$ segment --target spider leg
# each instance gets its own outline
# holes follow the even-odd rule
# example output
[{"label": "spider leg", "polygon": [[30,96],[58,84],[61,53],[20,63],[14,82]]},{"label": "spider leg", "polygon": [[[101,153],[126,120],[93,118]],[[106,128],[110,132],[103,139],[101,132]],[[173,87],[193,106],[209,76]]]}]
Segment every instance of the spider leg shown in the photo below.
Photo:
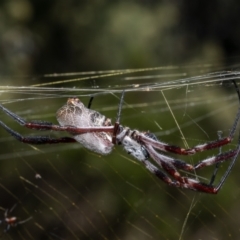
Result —
[{"label": "spider leg", "polygon": [[[165,164],[173,166],[171,167],[175,169],[177,169],[175,168],[187,171],[192,171],[194,170],[194,166],[185,162],[181,160],[172,158],[159,153],[153,149],[151,145],[145,145],[146,149],[147,149],[151,156],[155,161],[156,163],[164,168]],[[163,164],[164,166],[161,165]],[[173,174],[172,176],[174,176]]]},{"label": "spider leg", "polygon": [[[219,170],[220,162],[216,163],[214,171],[209,183],[209,185],[212,185],[215,180],[218,170]],[[221,139],[222,135],[222,131],[218,131],[217,134],[218,134],[218,138]],[[223,153],[222,152],[222,147],[220,147],[219,150],[219,154]]]},{"label": "spider leg", "polygon": [[[167,144],[153,139],[148,137],[143,134],[142,134],[138,136],[139,141],[141,142],[145,145],[146,144],[148,144],[161,151],[165,152],[169,152],[181,155],[192,155],[198,152],[202,152],[203,151],[221,147],[222,146],[226,145],[232,141],[233,137],[233,135],[229,135],[228,137],[223,138],[219,140],[209,142],[205,144],[201,144],[191,148],[187,149],[176,146],[170,145]],[[240,115],[240,107],[239,109],[239,115],[237,121],[239,121]],[[234,132],[235,134],[235,130],[234,128]]]},{"label": "spider leg", "polygon": [[195,179],[189,178],[184,178],[185,182],[183,185],[182,183],[180,187],[193,190],[196,191],[202,192],[204,193],[217,194],[218,190],[213,186],[199,181]]},{"label": "spider leg", "polygon": [[7,225],[3,232],[4,233],[8,232],[10,230],[11,226],[12,225],[8,224]]},{"label": "spider leg", "polygon": [[215,187],[215,192],[217,193],[221,188],[226,180],[226,179],[229,175],[234,165],[235,164],[240,152],[240,135],[238,141],[238,146],[236,150],[234,151],[236,151],[235,155],[232,160],[225,173],[220,180],[219,184]]},{"label": "spider leg", "polygon": [[[16,208],[17,204],[17,203],[12,206],[12,207],[9,211],[9,213],[14,212],[12,211]],[[8,210],[9,209],[5,210],[8,211]],[[8,214],[7,212],[7,214],[6,217]]]},{"label": "spider leg", "polygon": [[120,100],[119,107],[118,106],[118,111],[116,121],[114,125],[114,127],[112,139],[112,143],[115,144],[116,144],[117,141],[116,136],[119,132],[120,126],[120,119],[122,107],[124,98],[125,91],[123,90]]},{"label": "spider leg", "polygon": [[93,96],[91,97],[90,98],[87,108],[90,109],[91,108],[94,97]]},{"label": "spider leg", "polygon": [[8,132],[19,141],[24,143],[35,144],[50,144],[65,143],[69,143],[76,142],[76,140],[72,138],[68,137],[56,138],[51,138],[47,136],[35,136],[33,137],[29,136],[25,137],[21,135],[15,131],[10,128],[1,121],[0,120],[0,125]]},{"label": "spider leg", "polygon": [[236,155],[237,153],[237,149],[233,150],[231,150],[217,155],[212,157],[210,157],[206,159],[201,161],[194,166],[194,169],[197,170],[202,168],[208,166],[225,161],[225,160],[230,159]]},{"label": "spider leg", "polygon": [[[175,165],[175,160],[169,157],[167,157],[157,152],[153,149],[151,145],[147,145],[145,146],[149,154],[154,161],[161,167],[171,176],[175,179],[182,184],[185,183],[185,178],[181,176],[177,169],[174,165]],[[188,164],[186,164],[183,168],[185,167],[186,170],[192,170],[194,169],[192,165]],[[178,165],[177,163],[176,165]]]},{"label": "spider leg", "polygon": [[[74,134],[82,134],[92,132],[113,132],[114,127],[113,126],[95,127],[87,127],[79,128],[71,126],[66,126],[54,125],[53,123],[45,121],[41,121],[37,120],[29,122],[27,122],[27,121],[11,111],[4,107],[0,104],[0,109],[17,122],[21,125],[30,129],[41,130],[46,130],[61,131],[65,131]],[[8,127],[3,123],[1,122],[0,126],[1,125],[7,130]]]},{"label": "spider leg", "polygon": [[[231,142],[233,138],[236,131],[237,126],[240,119],[240,106],[239,106],[233,125],[228,136],[224,138],[223,138],[203,144],[200,144],[188,149],[187,149],[172,145],[169,145],[158,140],[157,139],[155,135],[148,133],[143,134],[136,136],[136,140],[137,140],[145,144],[149,144],[155,148],[159,149],[160,151],[169,152],[175,153],[181,155],[190,155],[207,150],[218,148],[227,144]],[[239,103],[240,101],[240,92],[238,87],[235,81],[232,81],[234,85],[238,95]]]},{"label": "spider leg", "polygon": [[[149,153],[153,160],[154,160],[170,175],[176,180],[172,181],[166,174],[165,178],[167,180],[163,181],[169,185],[171,185],[177,187],[189,189],[202,192],[215,194],[217,192],[216,188],[211,185],[203,183],[195,179],[190,178],[186,177],[182,177],[173,164],[165,161],[165,160],[166,159],[162,160],[163,155],[160,154],[155,151],[152,147],[148,145],[146,147]],[[156,175],[157,170],[161,172],[161,173],[165,175],[164,173],[154,166],[155,169],[153,173]]]},{"label": "spider leg", "polygon": [[[177,181],[174,184],[174,186],[203,192],[208,193],[215,194],[219,191],[229,174],[236,161],[237,158],[240,152],[240,136],[237,149],[229,151],[207,159],[202,161],[198,164],[193,167],[190,164],[186,166],[185,165],[180,169],[192,170],[198,169],[205,166],[221,162],[227,159],[233,158],[227,170],[216,187],[212,186],[212,179],[209,185],[198,180],[186,177],[182,177],[177,170],[177,167],[179,170],[178,163],[176,165],[175,159],[170,158],[163,155],[159,153],[150,145],[144,145],[153,160],[160,166],[171,176]],[[173,185],[172,183],[168,185]],[[177,160],[177,162],[179,161],[181,160]]]},{"label": "spider leg", "polygon": [[16,225],[13,226],[16,226],[22,224],[32,219],[31,215],[30,217],[24,220],[17,222]]},{"label": "spider leg", "polygon": [[175,181],[174,181],[166,174],[151,163],[150,161],[146,160],[140,160],[151,173],[155,175],[161,180],[167,184],[167,185],[174,186],[178,187],[179,184]]}]

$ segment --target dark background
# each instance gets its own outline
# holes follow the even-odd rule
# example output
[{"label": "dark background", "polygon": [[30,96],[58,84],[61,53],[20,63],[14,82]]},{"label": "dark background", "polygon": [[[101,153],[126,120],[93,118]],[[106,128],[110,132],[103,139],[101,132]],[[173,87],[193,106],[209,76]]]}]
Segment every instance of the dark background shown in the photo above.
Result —
[{"label": "dark background", "polygon": [[[10,99],[16,102],[5,106],[29,120],[40,119],[55,122],[55,112],[66,100],[66,96],[62,96],[56,91],[56,98],[50,100],[44,95],[38,95],[26,90],[24,94],[7,90],[7,86],[27,86],[48,81],[55,81],[39,77],[44,74],[140,68],[175,65],[188,66],[193,75],[202,73],[191,66],[212,64],[218,66],[218,70],[238,70],[240,51],[240,4],[236,1],[81,1],[43,0],[39,1],[15,0],[0,1],[0,85],[6,88],[1,93],[1,101],[5,103]],[[13,213],[23,219],[32,216],[32,221],[13,229],[5,235],[6,239],[44,239],[132,239],[180,239],[182,229],[184,239],[239,239],[240,222],[238,209],[240,192],[238,170],[239,164],[234,169],[219,195],[196,194],[190,191],[170,188],[157,180],[129,156],[117,148],[111,155],[104,157],[79,148],[77,144],[73,146],[31,146],[17,142],[4,131],[0,130],[1,136],[0,156],[1,160],[1,200],[0,204],[3,216],[4,210],[18,203]],[[165,93],[174,110],[178,121],[183,124],[191,122],[185,133],[191,146],[217,138],[217,130],[221,129],[226,136],[235,117],[237,102],[236,93],[230,84],[223,90],[219,84],[213,88],[209,86],[191,87],[186,99],[186,90],[183,86]],[[155,119],[162,128],[164,141],[182,146],[183,142],[179,133],[167,134],[168,130],[176,126],[161,94],[157,91],[128,93],[125,98],[126,104],[122,119],[125,124],[133,128],[161,132],[155,123]],[[97,98],[93,103],[93,108],[115,119],[119,99],[110,94]],[[77,88],[88,87],[90,92],[92,86],[111,87],[119,85],[119,89],[132,86],[115,78],[96,82],[88,81],[61,85],[61,87]],[[2,113],[1,120],[25,135],[35,132],[20,127]],[[214,113],[197,124],[193,121],[209,113]],[[152,84],[151,80],[138,80],[135,84]],[[147,103],[146,107],[133,105],[133,112],[130,104]],[[206,154],[193,160],[199,161],[210,154]],[[36,172],[42,176],[42,181],[35,178]],[[207,99],[211,100],[211,107],[203,101]],[[185,101],[195,104],[186,108]],[[227,103],[224,99],[230,96],[234,96]],[[236,103],[233,107],[223,108],[233,103]],[[168,80],[159,78],[158,83]],[[186,118],[184,113],[188,113],[191,118]],[[83,98],[85,105],[89,97]],[[201,99],[199,106],[197,98]],[[213,112],[220,109],[218,113]]]},{"label": "dark background", "polygon": [[234,61],[234,57],[239,57],[239,5],[237,1],[107,1],[100,0],[88,2],[84,1],[30,1],[24,0],[1,1],[0,6],[1,23],[0,28],[0,69],[1,75],[10,74],[24,75],[93,70],[118,69],[166,65],[192,64],[196,62],[205,63],[209,61],[220,62],[228,64]]}]

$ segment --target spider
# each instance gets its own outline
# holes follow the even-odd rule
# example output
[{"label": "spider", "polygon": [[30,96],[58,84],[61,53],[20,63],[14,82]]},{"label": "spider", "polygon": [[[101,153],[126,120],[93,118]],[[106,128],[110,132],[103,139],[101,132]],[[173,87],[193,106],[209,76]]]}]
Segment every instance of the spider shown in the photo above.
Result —
[{"label": "spider", "polygon": [[[122,145],[125,151],[145,165],[148,170],[168,185],[180,188],[184,188],[207,193],[216,194],[220,190],[231,170],[240,152],[240,139],[236,149],[223,152],[220,151],[218,155],[204,159],[195,165],[190,164],[178,159],[166,156],[161,152],[168,152],[180,155],[192,155],[196,153],[212,149],[220,148],[225,145],[230,143],[234,136],[240,117],[240,106],[238,109],[237,114],[232,127],[228,136],[202,144],[200,144],[188,149],[167,144],[158,140],[156,136],[148,131],[142,132],[120,125],[120,118],[124,95],[124,90],[120,100],[116,121],[113,126],[110,119],[98,112],[90,109],[92,98],[87,108],[78,98],[69,98],[66,104],[57,111],[56,116],[59,125],[44,121],[27,121],[9,110],[0,104],[0,109],[21,125],[30,129],[41,130],[64,131],[70,133],[72,137],[53,138],[46,136],[23,136],[16,132],[0,121],[0,125],[15,138],[23,143],[36,144],[48,144],[69,143],[78,142],[88,149],[99,154],[104,155],[111,153],[114,145]],[[209,165],[218,164],[228,159],[232,159],[231,163],[223,176],[217,186],[212,185],[216,173],[213,174],[212,179],[209,184],[205,183],[193,178],[182,176],[178,170],[184,170],[190,172],[194,171]],[[240,91],[235,81],[232,81],[234,85],[240,102]],[[155,166],[149,159],[151,158],[159,167]]]},{"label": "spider", "polygon": [[4,215],[4,219],[2,220],[0,220],[0,224],[4,223],[6,226],[4,230],[4,234],[5,233],[10,230],[11,227],[15,227],[28,221],[33,217],[30,217],[24,220],[20,221],[17,220],[19,219],[15,216],[9,216],[8,214],[12,212],[16,206],[16,203],[10,210],[6,209]]}]

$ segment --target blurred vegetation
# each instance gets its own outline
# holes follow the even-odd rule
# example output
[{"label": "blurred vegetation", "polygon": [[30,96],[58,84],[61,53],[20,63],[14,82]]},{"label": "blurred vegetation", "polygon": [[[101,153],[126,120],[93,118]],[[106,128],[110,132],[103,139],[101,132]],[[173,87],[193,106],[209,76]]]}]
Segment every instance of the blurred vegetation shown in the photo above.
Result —
[{"label": "blurred vegetation", "polygon": [[185,1],[111,1],[97,0],[89,2],[73,0],[65,1],[55,1],[3,0],[0,4],[0,71],[1,75],[9,74],[26,75],[76,71],[135,68],[151,66],[188,64],[198,62],[222,62],[226,64],[234,60],[230,59],[239,55],[239,44],[240,40],[238,12],[240,8],[236,1],[195,1],[191,2]]}]

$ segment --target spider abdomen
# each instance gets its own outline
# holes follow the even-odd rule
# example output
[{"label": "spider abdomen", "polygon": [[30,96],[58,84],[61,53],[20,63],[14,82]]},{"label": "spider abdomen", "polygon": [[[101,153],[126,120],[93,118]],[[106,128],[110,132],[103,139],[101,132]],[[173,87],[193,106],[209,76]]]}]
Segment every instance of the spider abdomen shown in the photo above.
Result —
[{"label": "spider abdomen", "polygon": [[[72,126],[80,128],[111,126],[111,121],[103,115],[93,110],[86,108],[81,101],[77,98],[69,98],[66,104],[58,110],[56,116],[58,121],[61,126]],[[112,151],[113,145],[112,141],[112,137],[110,133],[103,132],[81,133],[76,133],[72,133],[74,139],[81,144],[86,148],[97,153],[104,155],[108,154]]]}]

